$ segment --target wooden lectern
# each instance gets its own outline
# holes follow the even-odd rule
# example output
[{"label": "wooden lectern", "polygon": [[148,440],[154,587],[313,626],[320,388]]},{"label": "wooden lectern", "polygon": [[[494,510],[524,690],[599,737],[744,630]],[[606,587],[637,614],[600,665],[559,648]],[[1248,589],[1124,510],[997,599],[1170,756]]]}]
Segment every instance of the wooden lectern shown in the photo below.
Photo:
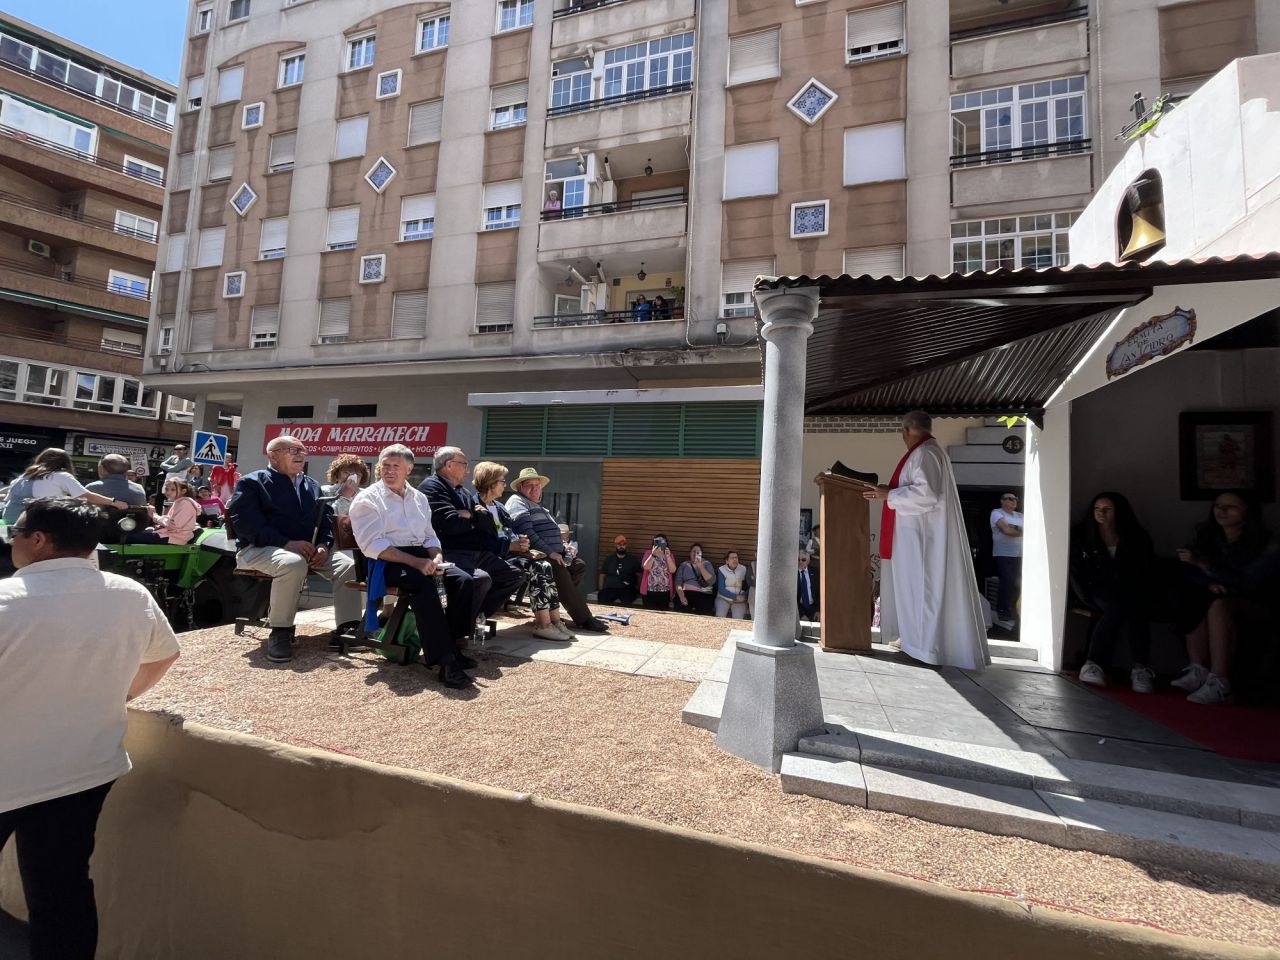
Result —
[{"label": "wooden lectern", "polygon": [[846,652],[871,650],[871,625],[874,612],[870,563],[870,505],[863,495],[866,483],[825,471],[814,479],[820,492],[821,553],[820,558],[820,608],[821,646],[824,650]]}]

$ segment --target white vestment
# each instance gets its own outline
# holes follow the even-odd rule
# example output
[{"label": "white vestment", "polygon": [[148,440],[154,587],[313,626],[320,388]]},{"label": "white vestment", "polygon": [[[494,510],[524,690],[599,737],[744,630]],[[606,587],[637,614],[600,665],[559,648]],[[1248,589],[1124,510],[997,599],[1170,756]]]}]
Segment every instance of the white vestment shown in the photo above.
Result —
[{"label": "white vestment", "polygon": [[962,511],[950,463],[936,440],[930,439],[911,452],[888,499],[896,515],[892,544],[892,558],[881,563],[881,636],[886,643],[900,637],[902,650],[914,658],[932,664],[979,670],[990,662],[980,601]]}]

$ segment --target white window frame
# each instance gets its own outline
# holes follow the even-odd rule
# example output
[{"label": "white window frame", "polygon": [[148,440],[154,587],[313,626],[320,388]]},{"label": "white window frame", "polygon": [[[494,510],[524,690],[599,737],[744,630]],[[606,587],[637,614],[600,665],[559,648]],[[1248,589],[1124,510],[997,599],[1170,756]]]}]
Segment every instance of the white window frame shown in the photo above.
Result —
[{"label": "white window frame", "polygon": [[[960,165],[982,165],[1020,160],[1035,160],[1087,152],[1089,148],[1082,145],[1090,140],[1088,83],[1086,75],[1076,74],[951,95],[950,102],[952,160],[962,157],[974,158]],[[1048,139],[1026,138],[1025,108],[1046,105],[1046,116],[1043,121],[1032,119],[1032,123],[1047,123]],[[979,149],[977,154],[966,152],[964,145],[969,124],[962,120],[963,115],[979,125]],[[1078,116],[1080,135],[1058,139],[1057,134],[1058,121],[1069,123]],[[1038,87],[1048,86],[1051,92],[1054,84],[1062,85],[1060,92],[1036,93]],[[1071,101],[1079,99],[1080,113],[1070,112]],[[1008,112],[1008,124],[999,122],[1001,112]],[[1059,109],[1069,111],[1060,117]]]},{"label": "white window frame", "polygon": [[[398,171],[385,156],[380,156],[364,175],[365,181],[379,194],[383,193],[397,175]],[[379,185],[373,178],[374,174],[379,168],[385,166],[390,172],[389,176]]]},{"label": "white window frame", "polygon": [[[68,389],[74,382],[74,370],[57,364],[22,362],[22,368],[20,372],[20,380],[22,387],[19,392],[20,402],[44,406],[68,406]],[[33,389],[31,382],[32,373],[37,369],[45,371],[50,375],[45,382],[60,377],[62,381],[61,390],[57,392],[50,392],[46,387],[37,391]],[[30,397],[43,398],[34,400]],[[56,401],[48,404],[49,400]]]},{"label": "white window frame", "polygon": [[[427,290],[413,290],[411,291],[398,291],[393,294],[392,313],[392,339],[423,339],[426,335],[427,308],[429,300]],[[411,297],[421,299],[423,308],[420,320],[417,316],[413,317],[415,328],[411,333],[397,332],[397,317],[402,303]],[[419,321],[422,327],[416,328]]]},{"label": "white window frame", "polygon": [[[497,18],[495,28],[495,33],[503,33],[526,28],[532,26],[535,12],[535,0],[499,0],[497,7]],[[510,22],[504,25],[504,19],[510,11]]]},{"label": "white window frame", "polygon": [[[732,260],[721,263],[721,299],[719,317],[723,319],[731,319],[741,317],[754,317],[756,309],[750,286],[743,290],[725,290],[724,269],[727,263],[742,263],[742,260]],[[776,260],[772,258],[763,258],[757,262],[756,275],[772,275],[776,267]],[[747,263],[751,263],[756,258],[745,258]]]},{"label": "white window frame", "polygon": [[[141,239],[154,243],[158,242],[159,226],[157,221],[144,217],[129,211],[117,210],[114,218],[115,232]],[[141,229],[141,224],[148,224],[150,229]],[[133,226],[128,225],[129,220],[133,220]]]},{"label": "white window frame", "polygon": [[[434,194],[403,197],[402,202],[399,242],[414,242],[433,239],[434,234]],[[409,219],[405,219],[405,205],[411,201],[430,199],[433,212],[432,217],[418,217]],[[411,225],[419,225],[417,229],[411,229]]]},{"label": "white window frame", "polygon": [[[586,62],[586,58],[567,58],[553,63],[553,73],[550,89],[549,108],[563,113],[576,112],[570,108],[581,105],[578,109],[588,109],[594,97],[595,82],[592,67]],[[563,72],[556,72],[559,66],[567,63],[581,63],[586,64],[579,69]]]},{"label": "white window frame", "polygon": [[[641,95],[647,91],[662,89],[693,82],[695,40],[693,30],[634,43],[604,51],[601,63],[595,70],[601,77],[600,98],[624,97],[629,94]],[[687,73],[686,79],[675,80],[677,74],[683,76]],[[639,71],[631,69],[638,64]]]},{"label": "white window frame", "polygon": [[[303,84],[305,77],[305,69],[306,53],[305,49],[292,51],[281,55],[279,63],[277,89],[283,89]],[[290,79],[290,67],[295,61],[299,63],[296,79]]]},{"label": "white window frame", "polygon": [[[1016,269],[1030,267],[1040,268],[1064,265],[1070,262],[1069,231],[1081,211],[1054,211],[1047,213],[1025,214],[979,220],[956,221],[950,224],[952,271],[964,273],[976,270]],[[1052,263],[1037,263],[1029,260],[1030,254],[1023,248],[1028,240],[1049,238]],[[971,256],[965,248],[977,244],[981,257]],[[989,246],[994,246],[994,256],[988,256]],[[1036,222],[1045,218],[1049,223],[1041,225]],[[963,249],[963,260],[959,257]]]},{"label": "white window frame", "polygon": [[489,129],[494,131],[518,127],[527,126],[528,102],[526,101],[504,107],[494,108],[491,112]]},{"label": "white window frame", "polygon": [[[398,97],[401,93],[403,81],[403,71],[400,67],[395,69],[377,74],[375,86],[375,100],[384,100]],[[394,88],[389,92],[384,91],[384,80],[394,77]]]},{"label": "white window frame", "polygon": [[[228,200],[228,204],[232,206],[234,211],[242,218],[246,216],[248,212],[256,202],[258,195],[247,182],[243,182],[232,195]],[[236,205],[236,201],[243,193],[247,193],[249,198],[247,203],[242,208]]]},{"label": "white window frame", "polygon": [[[222,294],[222,299],[238,299],[244,296],[247,279],[247,271],[229,271],[223,275]],[[233,282],[238,280],[238,290],[232,290]]]},{"label": "white window frame", "polygon": [[[811,126],[815,125],[831,108],[839,97],[837,93],[812,76],[787,103],[787,108],[804,123]],[[811,118],[800,110],[797,104],[801,97],[808,91],[813,86],[828,97],[826,104]]]},{"label": "white window frame", "polygon": [[[216,311],[209,310],[205,311],[192,311],[189,318],[187,343],[189,352],[205,352],[213,350],[216,339],[216,326],[217,316]],[[194,340],[197,317],[202,324],[207,320],[209,327],[209,343],[207,347],[203,345],[195,345]]]},{"label": "white window frame", "polygon": [[[258,256],[258,260],[269,260],[282,259],[287,256],[287,241],[288,217],[278,217],[276,218],[263,218],[260,223],[260,238]],[[284,245],[267,247],[265,241],[268,231],[268,225],[274,225],[284,222],[285,237]]]},{"label": "white window frame", "polygon": [[[199,110],[202,106],[205,93],[204,74],[187,78],[185,85],[185,93],[183,101],[183,109],[185,113]],[[192,87],[196,87],[196,91],[193,96]]]},{"label": "white window frame", "polygon": [[214,14],[214,9],[212,4],[204,4],[197,7],[195,11],[193,34],[198,35],[207,33],[212,30]]},{"label": "white window frame", "polygon": [[[759,31],[730,38],[728,70],[726,86],[733,87],[780,77],[781,41],[780,28],[775,27],[767,30]],[[746,57],[745,47],[754,41],[772,42],[774,49],[774,59],[772,64],[761,63],[747,66],[741,63],[735,65],[734,54],[736,49],[739,57]],[[739,75],[735,80],[735,69]]]},{"label": "white window frame", "polygon": [[[119,295],[142,300],[149,300],[151,292],[151,277],[145,277],[110,268],[108,274],[108,287],[110,291]],[[135,284],[142,286],[142,292],[136,291]]]},{"label": "white window frame", "polygon": [[[376,57],[376,32],[370,32],[346,39],[344,59],[344,73],[353,72],[373,67]],[[360,63],[356,62],[356,57],[360,57]]]},{"label": "white window frame", "polygon": [[[120,378],[117,374],[77,369],[72,371],[69,380],[70,389],[69,406],[73,409],[103,413],[114,413],[118,405],[120,388]],[[83,400],[77,397],[81,378],[89,378],[92,382],[91,393],[94,399]],[[110,399],[96,399],[99,395],[101,386],[109,385]]]},{"label": "white window frame", "polygon": [[[416,44],[416,52],[423,53],[447,48],[452,16],[448,13],[423,18],[418,21]],[[431,45],[426,45],[427,26],[433,25]],[[439,42],[442,23],[444,36],[443,42]]]},{"label": "white window frame", "polygon": [[[228,7],[228,15],[227,24],[239,23],[245,21],[250,17],[251,11],[251,0],[229,0]],[[237,4],[242,4],[243,12],[239,17],[235,15]]]},{"label": "white window frame", "polygon": [[[900,120],[848,128],[843,132],[843,185],[849,187],[872,183],[892,182],[907,179],[906,123]],[[858,144],[858,140],[871,140],[873,145],[863,151]],[[864,156],[870,159],[860,170],[860,161]]]},{"label": "white window frame", "polygon": [[159,334],[157,340],[157,350],[160,355],[167,355],[172,353],[174,341],[175,327],[173,324],[167,324],[159,327]]},{"label": "white window frame", "polygon": [[[354,249],[358,246],[358,240],[360,220],[360,206],[353,204],[342,207],[328,209],[325,240],[327,250],[332,251]],[[356,210],[356,226],[354,239],[349,240],[341,240],[335,241],[331,239],[334,213]]]},{"label": "white window frame", "polygon": [[[244,65],[235,65],[235,66],[219,69],[216,78],[216,86],[214,91],[215,105],[239,101],[243,95],[244,74],[245,70]],[[237,90],[234,96],[223,97],[223,77],[232,74],[238,74]]]},{"label": "white window frame", "polygon": [[[165,168],[151,162],[125,154],[122,160],[122,172],[129,176],[148,182],[163,185],[164,181]],[[141,169],[143,173],[134,172],[129,169],[131,163]]]},{"label": "white window frame", "polygon": [[[282,172],[293,169],[296,161],[296,139],[297,135],[296,131],[288,131],[272,135],[268,145],[268,173]],[[281,162],[275,162],[272,158],[276,142],[287,136],[292,136],[294,140],[293,159]]]},{"label": "white window frame", "polygon": [[[317,340],[319,344],[334,344],[345,343],[350,340],[350,318],[352,306],[352,297],[340,297],[320,301],[318,315]],[[325,335],[320,333],[323,324],[325,304],[331,302],[340,303],[345,301],[347,305],[347,324],[346,331],[341,334],[333,334]]]},{"label": "white window frame", "polygon": [[[257,129],[263,126],[265,114],[265,104],[262,100],[254,103],[244,105],[242,109],[241,129],[246,130]],[[250,111],[257,110],[257,120],[255,122],[250,119]]]},{"label": "white window frame", "polygon": [[386,267],[387,259],[386,254],[361,255],[358,283],[362,285],[386,282]]},{"label": "white window frame", "polygon": [[[278,343],[280,305],[270,305],[268,306],[254,306],[251,311],[250,328],[251,334],[250,349],[267,349],[276,347]],[[275,312],[275,322],[270,330],[259,329],[259,320],[258,316],[260,311],[264,313]]]},{"label": "white window frame", "polygon": [[134,356],[142,356],[144,352],[145,339],[143,334],[135,331],[122,331],[111,328],[103,327],[100,342],[100,349],[106,352],[117,353]]},{"label": "white window frame", "polygon": [[[880,59],[905,55],[907,51],[906,24],[906,9],[902,0],[896,2],[847,11],[845,26],[845,61],[847,65],[854,65]],[[880,11],[886,11],[891,7],[898,7],[901,26],[901,36],[881,41],[866,50],[861,46],[856,50],[850,46],[849,28],[851,20],[860,16],[873,16]]]},{"label": "white window frame", "polygon": [[[779,189],[780,143],[776,140],[770,140],[730,145],[724,149],[724,181],[722,195],[725,201],[754,197],[769,196],[777,196]],[[756,189],[749,192],[738,192],[740,188],[736,184],[744,182],[737,177],[731,158],[749,156],[752,150],[758,151],[762,154],[768,152],[771,147],[773,177],[772,186],[765,185],[768,189]]]},{"label": "white window frame", "polygon": [[438,127],[442,128],[443,98],[411,104],[409,110],[410,119],[406,145],[412,147],[433,143],[439,143],[442,137],[442,129],[438,129],[434,139],[413,140],[414,126],[415,122],[414,118],[415,112],[429,108],[437,108],[440,113],[440,123]]},{"label": "white window frame", "polygon": [[[335,142],[333,156],[334,160],[350,159],[364,156],[367,150],[368,142],[368,126],[369,116],[365,114],[340,119],[335,128]],[[364,130],[361,139],[359,152],[341,152],[343,124],[350,124],[356,121],[363,121]]]},{"label": "white window frame", "polygon": [[[791,239],[803,240],[826,236],[830,233],[830,199],[825,199],[818,201],[803,201],[792,203],[790,207],[789,220],[789,231]],[[824,212],[823,219],[824,228],[821,232],[803,233],[795,233],[795,218],[798,210],[804,208],[813,208],[821,206]]]}]

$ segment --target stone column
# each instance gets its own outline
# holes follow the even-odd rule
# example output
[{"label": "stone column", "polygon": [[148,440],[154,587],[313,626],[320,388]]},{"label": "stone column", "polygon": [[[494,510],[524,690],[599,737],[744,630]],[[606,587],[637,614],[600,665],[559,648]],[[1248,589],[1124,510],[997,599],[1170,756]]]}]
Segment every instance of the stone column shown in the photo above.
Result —
[{"label": "stone column", "polygon": [[801,485],[806,347],[818,306],[817,288],[757,292],[756,299],[762,314],[765,363],[765,384],[755,616],[752,632],[734,631],[737,647],[716,740],[719,747],[772,771],[780,769],[782,753],[796,748],[800,736],[822,729],[823,719],[812,649],[796,643],[798,624],[796,572]]}]

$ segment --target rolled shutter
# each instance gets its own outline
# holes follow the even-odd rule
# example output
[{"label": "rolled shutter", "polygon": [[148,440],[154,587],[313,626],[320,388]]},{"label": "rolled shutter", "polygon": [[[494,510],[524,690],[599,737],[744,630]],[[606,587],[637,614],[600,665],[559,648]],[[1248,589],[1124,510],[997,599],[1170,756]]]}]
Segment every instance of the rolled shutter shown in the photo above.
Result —
[{"label": "rolled shutter", "polygon": [[900,245],[885,246],[845,250],[843,267],[844,273],[850,276],[901,277],[905,275],[904,264],[904,247]]},{"label": "rolled shutter", "polygon": [[401,222],[429,219],[434,219],[435,211],[435,195],[421,195],[403,198],[402,205]]},{"label": "rolled shutter", "polygon": [[443,100],[414,104],[410,109],[409,146],[437,142],[441,139],[442,115]]},{"label": "rolled shutter", "polygon": [[777,140],[732,146],[726,149],[724,156],[724,199],[774,195],[778,194],[778,168],[779,146]]},{"label": "rolled shutter", "polygon": [[774,260],[770,258],[744,260],[727,261],[722,264],[722,293],[748,293],[752,290],[756,277],[774,275]]},{"label": "rolled shutter", "polygon": [[251,333],[255,335],[260,334],[277,334],[279,327],[279,305],[257,306],[253,308],[251,320]]},{"label": "rolled shutter", "polygon": [[173,185],[175,190],[183,190],[190,189],[193,183],[195,164],[195,153],[180,154],[177,159],[177,167]]},{"label": "rolled shutter", "polygon": [[777,29],[730,39],[728,84],[732,85],[779,76],[780,35]]},{"label": "rolled shutter", "polygon": [[231,146],[214,148],[209,151],[209,162],[207,179],[211,182],[229,179],[233,173],[235,157],[235,149]]},{"label": "rolled shutter", "polygon": [[273,136],[270,141],[270,158],[269,162],[272,169],[293,165],[295,161],[296,141],[296,132]]},{"label": "rolled shutter", "polygon": [[509,330],[513,323],[515,286],[514,282],[478,284],[477,292],[476,328],[478,332],[494,332],[498,330]]},{"label": "rolled shutter", "polygon": [[204,75],[189,78],[187,85],[187,99],[188,103],[195,100],[203,98],[204,92]]},{"label": "rolled shutter", "polygon": [[340,120],[338,124],[335,151],[335,158],[339,159],[363,156],[366,146],[368,123],[368,115]]},{"label": "rolled shutter", "polygon": [[360,214],[360,208],[356,206],[333,209],[329,211],[327,238],[327,245],[357,242]]},{"label": "rolled shutter", "polygon": [[260,241],[260,255],[266,251],[281,250],[285,248],[287,243],[288,219],[283,217],[263,220]]},{"label": "rolled shutter", "polygon": [[428,295],[427,290],[398,292],[394,295],[392,333],[393,338],[423,338],[426,334],[427,307]]},{"label": "rolled shutter", "polygon": [[320,338],[339,337],[345,337],[349,335],[351,308],[351,298],[338,299],[322,301],[319,325],[319,334]]},{"label": "rolled shutter", "polygon": [[187,234],[172,234],[167,237],[165,242],[166,246],[163,272],[176,272],[181,270],[185,259],[187,243]]},{"label": "rolled shutter", "polygon": [[491,103],[493,109],[499,109],[528,102],[528,87],[527,80],[498,87],[492,88]]},{"label": "rolled shutter", "polygon": [[218,76],[217,102],[222,103],[239,100],[242,94],[244,68],[239,66],[220,70]]},{"label": "rolled shutter", "polygon": [[903,19],[903,6],[900,2],[852,12],[847,15],[846,34],[848,50],[881,45],[904,39]]},{"label": "rolled shutter", "polygon": [[484,209],[513,206],[521,204],[523,183],[517,180],[497,183],[484,184]]},{"label": "rolled shutter", "polygon": [[203,229],[199,235],[197,259],[195,266],[199,268],[203,267],[220,266],[223,260],[225,233],[225,227]]},{"label": "rolled shutter", "polygon": [[189,351],[212,351],[216,313],[212,311],[206,312],[195,312],[190,315]]}]

